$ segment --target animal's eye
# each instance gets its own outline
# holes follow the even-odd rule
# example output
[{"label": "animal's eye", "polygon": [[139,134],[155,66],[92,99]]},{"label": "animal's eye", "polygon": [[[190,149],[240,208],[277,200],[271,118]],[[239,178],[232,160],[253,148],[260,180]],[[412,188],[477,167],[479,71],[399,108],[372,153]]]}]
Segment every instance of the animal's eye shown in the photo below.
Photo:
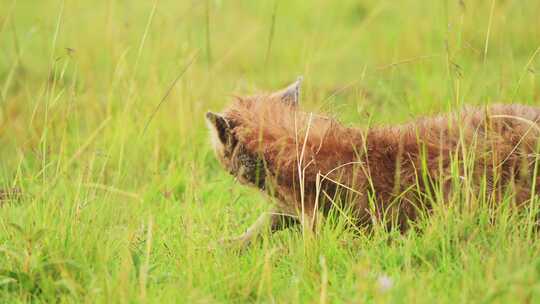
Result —
[{"label": "animal's eye", "polygon": [[235,149],[238,145],[238,141],[234,133],[235,132],[233,132],[229,133],[229,137],[228,135],[226,146],[227,145],[231,151]]}]

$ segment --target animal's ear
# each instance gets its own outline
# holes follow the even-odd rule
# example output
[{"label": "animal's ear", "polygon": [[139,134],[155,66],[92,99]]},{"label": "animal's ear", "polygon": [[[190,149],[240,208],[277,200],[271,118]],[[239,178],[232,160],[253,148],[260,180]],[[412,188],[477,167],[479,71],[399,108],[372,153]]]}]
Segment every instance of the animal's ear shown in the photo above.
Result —
[{"label": "animal's ear", "polygon": [[217,134],[218,139],[220,140],[222,144],[226,144],[228,139],[230,135],[231,129],[230,125],[226,118],[219,114],[208,111],[205,116],[208,124],[208,127]]},{"label": "animal's ear", "polygon": [[296,81],[285,88],[281,90],[271,94],[271,97],[280,99],[283,102],[292,106],[298,106],[299,102],[300,94],[300,90],[303,79],[303,77],[299,76]]}]

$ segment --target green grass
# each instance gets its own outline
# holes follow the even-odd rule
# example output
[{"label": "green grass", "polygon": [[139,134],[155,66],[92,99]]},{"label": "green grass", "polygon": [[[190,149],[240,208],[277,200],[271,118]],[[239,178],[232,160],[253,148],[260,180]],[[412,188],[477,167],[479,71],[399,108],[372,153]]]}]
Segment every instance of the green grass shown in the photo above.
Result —
[{"label": "green grass", "polygon": [[[538,1],[277,1],[60,1],[0,0],[0,182],[3,189],[18,187],[23,193],[19,199],[0,202],[0,302],[123,302],[290,302],[499,303],[540,301],[540,245],[526,227],[527,221],[513,215],[501,216],[493,226],[486,219],[486,212],[458,212],[459,208],[444,209],[420,224],[422,233],[398,234],[377,229],[371,234],[354,234],[339,217],[330,217],[315,238],[291,229],[269,236],[242,253],[214,246],[215,240],[241,232],[270,204],[259,192],[237,185],[220,167],[210,149],[203,117],[208,108],[218,111],[228,103],[231,95],[278,88],[304,74],[303,109],[329,112],[348,124],[359,126],[400,123],[422,115],[449,111],[465,104],[512,102],[537,105],[540,100],[539,70],[540,25]],[[454,204],[471,203],[469,198]]]}]

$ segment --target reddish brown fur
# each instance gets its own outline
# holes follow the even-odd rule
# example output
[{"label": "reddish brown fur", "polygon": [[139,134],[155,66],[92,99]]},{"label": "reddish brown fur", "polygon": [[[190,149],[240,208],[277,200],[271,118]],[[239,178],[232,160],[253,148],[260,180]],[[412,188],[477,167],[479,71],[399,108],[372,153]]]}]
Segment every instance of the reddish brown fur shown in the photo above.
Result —
[{"label": "reddish brown fur", "polygon": [[[259,96],[248,98],[239,98],[224,112],[224,116],[234,123],[234,135],[252,155],[257,155],[264,160],[274,195],[280,200],[279,207],[284,212],[297,212],[303,210],[308,215],[313,215],[315,207],[326,211],[330,203],[340,201],[354,210],[360,224],[365,224],[375,220],[394,219],[402,229],[406,227],[408,220],[416,218],[419,210],[430,210],[432,201],[423,195],[440,186],[447,201],[453,196],[452,187],[459,187],[455,180],[472,183],[477,190],[485,176],[489,194],[496,201],[508,188],[514,191],[515,202],[519,204],[530,198],[532,185],[538,186],[540,179],[532,180],[539,131],[540,109],[517,105],[496,105],[485,108],[467,108],[456,114],[421,119],[405,125],[360,130],[346,127],[332,119],[300,111],[268,96]],[[459,178],[451,178],[451,164],[459,164]],[[376,204],[370,205],[368,198],[371,194]],[[465,161],[474,156],[474,161]]]}]

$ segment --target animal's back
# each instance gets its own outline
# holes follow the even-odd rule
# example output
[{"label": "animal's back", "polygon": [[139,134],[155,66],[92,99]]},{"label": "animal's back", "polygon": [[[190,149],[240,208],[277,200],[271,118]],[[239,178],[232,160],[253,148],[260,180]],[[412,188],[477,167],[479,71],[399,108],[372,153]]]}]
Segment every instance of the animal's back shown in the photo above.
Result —
[{"label": "animal's back", "polygon": [[417,216],[418,210],[431,208],[430,201],[425,195],[440,190],[447,200],[454,194],[456,179],[451,177],[458,173],[460,183],[468,182],[476,196],[482,188],[482,181],[487,195],[496,200],[500,200],[506,190],[512,189],[515,202],[519,205],[531,197],[531,189],[538,191],[540,179],[534,176],[534,167],[537,161],[539,132],[540,108],[520,105],[494,105],[490,107],[470,107],[456,113],[420,119],[405,125],[386,128],[377,128],[368,133],[368,151],[369,171],[380,212],[393,214],[399,221],[401,225],[406,225],[407,219],[413,219]]}]

